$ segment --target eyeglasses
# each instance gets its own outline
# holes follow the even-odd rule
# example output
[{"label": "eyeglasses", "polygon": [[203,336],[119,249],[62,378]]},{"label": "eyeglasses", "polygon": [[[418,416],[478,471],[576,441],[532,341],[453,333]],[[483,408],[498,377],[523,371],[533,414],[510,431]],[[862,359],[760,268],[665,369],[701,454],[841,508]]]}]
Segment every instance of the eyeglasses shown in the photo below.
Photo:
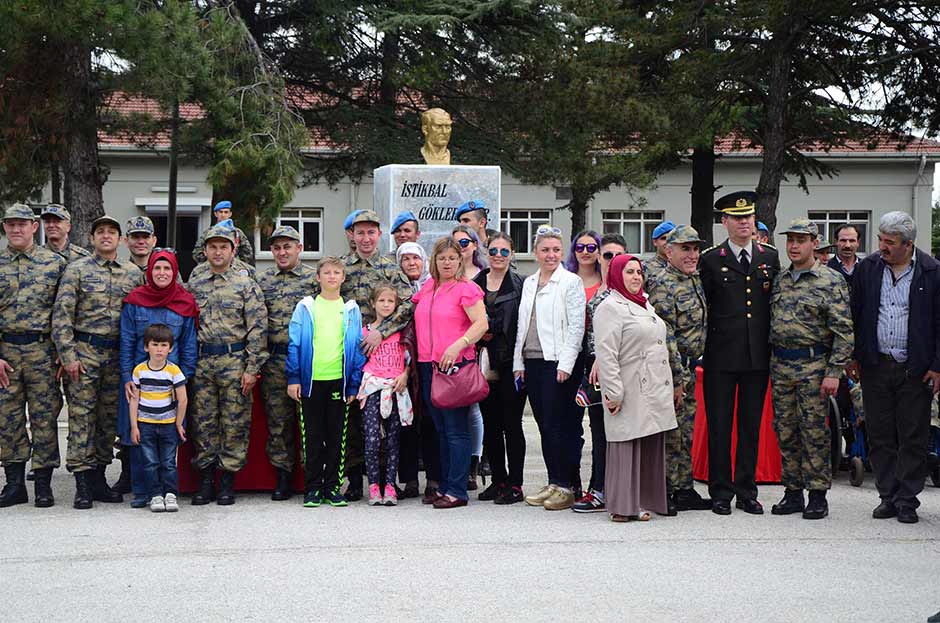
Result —
[{"label": "eyeglasses", "polygon": [[502,256],[504,258],[508,258],[512,252],[508,249],[504,248],[489,248],[488,252],[491,257],[494,257],[498,255]]},{"label": "eyeglasses", "polygon": [[609,261],[618,256],[626,254],[622,252],[612,252],[608,251],[603,253],[602,256],[605,260]]},{"label": "eyeglasses", "polygon": [[542,225],[538,227],[536,232],[536,236],[540,236],[547,235],[551,234],[560,236],[562,232],[559,228],[546,225]]},{"label": "eyeglasses", "polygon": [[457,242],[461,248],[467,248],[473,241],[468,238],[458,239]]},{"label": "eyeglasses", "polygon": [[576,243],[575,246],[575,251],[579,253],[585,252],[592,253],[596,252],[598,248],[598,245],[594,243],[582,244],[584,243]]}]

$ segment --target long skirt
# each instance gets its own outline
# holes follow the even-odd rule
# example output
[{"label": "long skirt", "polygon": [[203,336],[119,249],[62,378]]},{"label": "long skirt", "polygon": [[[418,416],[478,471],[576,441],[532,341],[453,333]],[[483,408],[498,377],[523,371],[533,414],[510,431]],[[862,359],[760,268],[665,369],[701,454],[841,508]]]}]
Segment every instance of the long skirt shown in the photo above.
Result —
[{"label": "long skirt", "polygon": [[607,443],[605,479],[605,500],[607,512],[614,515],[637,516],[643,510],[651,511],[661,514],[667,513],[667,499],[665,465],[665,433],[658,433],[653,435],[628,441]]}]

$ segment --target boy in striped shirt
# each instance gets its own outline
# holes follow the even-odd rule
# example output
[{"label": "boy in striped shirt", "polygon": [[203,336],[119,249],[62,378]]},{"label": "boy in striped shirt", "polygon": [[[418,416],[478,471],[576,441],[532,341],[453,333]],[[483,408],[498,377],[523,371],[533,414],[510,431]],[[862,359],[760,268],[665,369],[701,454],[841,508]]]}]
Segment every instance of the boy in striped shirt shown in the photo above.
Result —
[{"label": "boy in striped shirt", "polygon": [[145,330],[143,341],[149,359],[137,365],[133,371],[132,380],[135,386],[135,397],[130,403],[131,442],[141,447],[145,485],[153,512],[178,512],[178,479],[176,463],[177,445],[186,441],[184,421],[187,404],[186,379],[179,367],[167,359],[173,345],[173,335],[171,329],[163,324],[153,324]]}]

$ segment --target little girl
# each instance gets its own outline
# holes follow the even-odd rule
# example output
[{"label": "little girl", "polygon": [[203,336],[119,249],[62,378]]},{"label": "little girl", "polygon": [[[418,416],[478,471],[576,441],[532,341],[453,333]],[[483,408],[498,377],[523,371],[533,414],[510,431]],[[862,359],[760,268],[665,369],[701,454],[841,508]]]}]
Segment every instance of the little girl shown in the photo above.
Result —
[{"label": "little girl", "polygon": [[[405,359],[405,349],[400,342],[401,335],[398,331],[384,339],[372,353],[364,367],[361,388],[357,397],[362,408],[365,437],[365,460],[369,485],[369,504],[391,506],[397,505],[397,494],[394,486],[398,469],[399,457],[399,427],[412,425],[413,409],[407,389],[407,371]],[[395,313],[398,303],[398,293],[390,283],[377,284],[371,294],[371,301],[376,317],[375,321],[363,327],[364,336],[378,329],[384,319]],[[380,490],[380,464],[379,457],[383,431],[385,436],[387,457],[384,492]]]}]

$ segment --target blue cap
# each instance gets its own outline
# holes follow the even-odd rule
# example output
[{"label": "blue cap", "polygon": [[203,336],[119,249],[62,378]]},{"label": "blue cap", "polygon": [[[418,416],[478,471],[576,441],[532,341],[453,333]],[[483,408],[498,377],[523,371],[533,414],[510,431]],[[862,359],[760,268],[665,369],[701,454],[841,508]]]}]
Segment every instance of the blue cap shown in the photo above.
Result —
[{"label": "blue cap", "polygon": [[407,211],[401,213],[396,216],[392,224],[391,231],[393,234],[406,222],[410,221],[414,221],[418,223],[417,217],[411,211]]},{"label": "blue cap", "polygon": [[348,230],[352,228],[353,224],[353,220],[365,210],[356,210],[348,215],[343,224],[344,230]]},{"label": "blue cap", "polygon": [[235,227],[232,219],[226,219],[217,223],[215,227],[217,227],[234,231]]},{"label": "blue cap", "polygon": [[231,201],[224,200],[217,203],[213,208],[213,212],[223,209],[227,209],[232,210],[232,205]]},{"label": "blue cap", "polygon": [[769,233],[769,230],[767,226],[762,222],[758,221],[757,224],[757,228],[759,231],[763,231]]},{"label": "blue cap", "polygon": [[662,222],[654,228],[652,235],[652,239],[655,240],[671,232],[676,226],[672,221],[668,220]]},{"label": "blue cap", "polygon": [[466,213],[478,210],[482,210],[487,211],[484,202],[479,200],[470,200],[461,205],[456,211],[455,218],[459,220],[460,216]]}]

